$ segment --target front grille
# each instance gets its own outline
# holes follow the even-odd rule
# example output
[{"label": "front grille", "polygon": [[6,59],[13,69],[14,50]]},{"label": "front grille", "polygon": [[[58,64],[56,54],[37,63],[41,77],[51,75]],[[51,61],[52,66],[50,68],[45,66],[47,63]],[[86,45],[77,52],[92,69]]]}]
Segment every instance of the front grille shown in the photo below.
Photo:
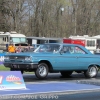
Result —
[{"label": "front grille", "polygon": [[19,59],[23,60],[22,59],[24,60],[25,58],[25,56],[10,56],[9,59],[11,59],[18,60],[16,59],[21,60]]},{"label": "front grille", "polygon": [[23,62],[23,60],[9,60],[12,62]]}]

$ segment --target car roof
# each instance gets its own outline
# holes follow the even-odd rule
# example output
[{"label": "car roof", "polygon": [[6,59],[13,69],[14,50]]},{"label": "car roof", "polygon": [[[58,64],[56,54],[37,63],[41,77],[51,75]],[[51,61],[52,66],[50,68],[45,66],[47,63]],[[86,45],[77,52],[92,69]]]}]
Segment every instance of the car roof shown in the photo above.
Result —
[{"label": "car roof", "polygon": [[83,46],[81,45],[75,44],[63,43],[44,43],[47,44],[56,44],[63,45],[76,46],[80,47],[87,52],[87,53],[92,54],[90,51]]},{"label": "car roof", "polygon": [[78,46],[82,46],[77,44],[76,44],[64,43],[44,43],[47,44],[54,44],[65,45],[69,45]]}]

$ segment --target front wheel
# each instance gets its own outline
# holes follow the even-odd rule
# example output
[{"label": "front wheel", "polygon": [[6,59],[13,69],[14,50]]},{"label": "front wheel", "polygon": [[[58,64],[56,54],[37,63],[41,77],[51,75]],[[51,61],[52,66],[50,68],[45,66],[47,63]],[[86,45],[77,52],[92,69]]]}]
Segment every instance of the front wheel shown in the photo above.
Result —
[{"label": "front wheel", "polygon": [[38,66],[38,67],[35,72],[35,74],[37,78],[42,79],[46,78],[48,74],[48,65],[44,63],[40,63]]},{"label": "front wheel", "polygon": [[97,66],[90,66],[87,71],[84,71],[84,73],[85,77],[89,78],[93,78],[97,76],[98,70],[97,71]]}]

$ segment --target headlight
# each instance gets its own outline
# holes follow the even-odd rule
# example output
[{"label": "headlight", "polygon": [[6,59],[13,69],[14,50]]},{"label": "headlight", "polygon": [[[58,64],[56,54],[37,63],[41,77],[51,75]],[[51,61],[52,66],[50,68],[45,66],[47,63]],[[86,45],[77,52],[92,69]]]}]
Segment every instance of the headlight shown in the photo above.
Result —
[{"label": "headlight", "polygon": [[27,61],[31,61],[32,60],[31,57],[25,57],[26,62]]},{"label": "headlight", "polygon": [[4,60],[9,60],[9,58],[10,57],[6,56],[5,55]]}]

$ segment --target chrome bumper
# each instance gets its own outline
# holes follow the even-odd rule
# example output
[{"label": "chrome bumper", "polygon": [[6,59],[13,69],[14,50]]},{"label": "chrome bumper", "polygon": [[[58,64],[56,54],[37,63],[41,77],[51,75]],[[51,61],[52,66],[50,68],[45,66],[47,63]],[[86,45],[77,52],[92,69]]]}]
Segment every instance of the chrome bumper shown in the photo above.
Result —
[{"label": "chrome bumper", "polygon": [[7,67],[17,69],[36,69],[38,66],[38,64],[30,63],[23,63],[25,64],[19,63],[14,63],[16,62],[12,63],[5,62],[3,63],[5,67]]}]

